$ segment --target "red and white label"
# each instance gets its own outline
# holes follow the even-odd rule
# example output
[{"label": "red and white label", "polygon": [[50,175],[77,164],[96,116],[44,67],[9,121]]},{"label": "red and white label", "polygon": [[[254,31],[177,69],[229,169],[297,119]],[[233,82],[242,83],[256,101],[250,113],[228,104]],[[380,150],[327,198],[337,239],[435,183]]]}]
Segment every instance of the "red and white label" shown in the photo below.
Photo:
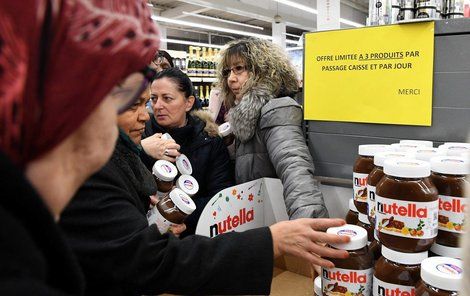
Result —
[{"label": "red and white label", "polygon": [[353,182],[354,200],[358,202],[362,202],[366,203],[368,199],[367,188],[367,182],[368,174],[357,173],[353,173]]},{"label": "red and white label", "polygon": [[468,202],[467,198],[447,196],[445,195],[439,195],[439,208],[438,227],[440,231],[445,231],[457,233],[464,233],[464,220]]},{"label": "red and white label", "polygon": [[376,195],[376,221],[377,229],[382,233],[409,238],[422,239],[432,238],[436,237],[438,228],[438,208],[439,202],[438,200],[430,202],[417,202],[405,201],[387,198]]},{"label": "red and white label", "polygon": [[410,286],[398,285],[385,282],[382,281],[378,279],[374,276],[373,279],[373,291],[372,295],[375,296],[415,296],[415,288],[414,286]]},{"label": "red and white label", "polygon": [[336,295],[340,294],[343,295],[349,292],[348,294],[356,295],[370,295],[372,286],[373,268],[362,270],[354,270],[335,268],[322,268],[322,289],[323,295]]},{"label": "red and white label", "polygon": [[376,217],[375,216],[376,208],[375,196],[376,192],[376,186],[367,185],[368,199],[368,216],[372,218]]}]

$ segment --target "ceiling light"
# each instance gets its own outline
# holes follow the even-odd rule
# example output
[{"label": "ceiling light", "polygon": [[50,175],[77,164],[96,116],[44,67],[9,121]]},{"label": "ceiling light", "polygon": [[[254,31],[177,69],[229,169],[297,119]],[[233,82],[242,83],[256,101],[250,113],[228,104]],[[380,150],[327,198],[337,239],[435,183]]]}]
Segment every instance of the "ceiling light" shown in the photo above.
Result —
[{"label": "ceiling light", "polygon": [[292,37],[299,38],[302,36],[288,33],[283,33],[284,35]]},{"label": "ceiling light", "polygon": [[234,21],[227,20],[209,16],[183,11],[183,14],[205,19],[222,22],[225,23],[241,26],[243,26],[251,28],[260,30],[264,30],[264,28],[259,26],[256,26],[248,24],[238,22]]},{"label": "ceiling light", "polygon": [[183,40],[171,39],[162,38],[161,41],[162,42],[177,44],[189,45],[196,46],[206,47],[219,48],[220,50],[224,46],[211,44],[205,43],[195,42]]},{"label": "ceiling light", "polygon": [[303,49],[303,47],[290,47],[286,48],[286,51],[290,51]]},{"label": "ceiling light", "polygon": [[286,44],[293,44],[298,45],[299,43],[299,41],[292,40],[288,39],[285,40]]}]

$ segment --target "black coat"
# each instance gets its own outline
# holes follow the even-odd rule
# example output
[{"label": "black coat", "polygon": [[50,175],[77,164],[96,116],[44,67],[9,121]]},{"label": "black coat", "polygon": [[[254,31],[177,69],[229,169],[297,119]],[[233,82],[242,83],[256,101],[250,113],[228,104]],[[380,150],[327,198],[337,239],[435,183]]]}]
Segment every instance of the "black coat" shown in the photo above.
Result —
[{"label": "black coat", "polygon": [[7,157],[0,152],[0,186],[1,190],[0,207],[0,295],[82,295],[84,290],[84,281],[77,261],[70,249],[67,245],[61,232],[50,213],[36,191],[25,178],[22,172],[9,161]]},{"label": "black coat", "polygon": [[[185,222],[187,229],[183,235],[194,234],[197,223],[203,209],[210,199],[220,191],[235,184],[234,172],[227,149],[222,139],[218,136],[216,130],[209,135],[206,127],[208,123],[196,116],[188,115],[188,122],[187,126],[181,129],[171,130],[166,130],[158,125],[152,114],[151,119],[147,122],[143,138],[147,137],[157,133],[169,133],[181,147],[180,152],[186,155],[190,161],[193,169],[192,176],[196,179],[199,184],[199,191],[193,198],[196,204],[196,209],[194,213],[187,218]],[[142,159],[150,171],[153,165],[156,160],[143,153]],[[195,114],[200,114],[205,115],[200,111]]]},{"label": "black coat", "polygon": [[212,239],[193,235],[181,240],[169,234],[161,235],[155,224],[148,226],[146,215],[149,208],[149,195],[155,193],[156,189],[153,178],[140,160],[137,154],[130,150],[127,143],[120,139],[112,157],[105,167],[86,182],[62,215],[61,224],[69,240],[70,244],[78,256],[86,277],[88,295],[151,295],[165,292],[179,294],[269,294],[273,264],[272,238],[268,227],[241,233],[231,233]]}]

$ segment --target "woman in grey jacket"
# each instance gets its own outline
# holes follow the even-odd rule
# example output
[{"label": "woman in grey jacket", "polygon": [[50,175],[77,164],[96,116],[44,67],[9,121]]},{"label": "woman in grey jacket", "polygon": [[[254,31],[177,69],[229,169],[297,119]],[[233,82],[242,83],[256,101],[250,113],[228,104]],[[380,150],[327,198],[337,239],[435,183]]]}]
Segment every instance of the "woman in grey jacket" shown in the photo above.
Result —
[{"label": "woman in grey jacket", "polygon": [[221,61],[218,67],[218,78],[221,83],[221,95],[225,97],[225,104],[229,110],[229,121],[236,139],[235,167],[236,182],[241,183],[263,177],[280,178],[284,187],[284,196],[287,209],[290,219],[305,217],[327,217],[328,213],[317,181],[313,178],[314,168],[313,161],[306,144],[301,125],[303,117],[302,107],[291,98],[298,90],[298,83],[295,70],[282,50],[271,42],[252,38],[236,40],[228,44],[226,49],[221,52]]}]

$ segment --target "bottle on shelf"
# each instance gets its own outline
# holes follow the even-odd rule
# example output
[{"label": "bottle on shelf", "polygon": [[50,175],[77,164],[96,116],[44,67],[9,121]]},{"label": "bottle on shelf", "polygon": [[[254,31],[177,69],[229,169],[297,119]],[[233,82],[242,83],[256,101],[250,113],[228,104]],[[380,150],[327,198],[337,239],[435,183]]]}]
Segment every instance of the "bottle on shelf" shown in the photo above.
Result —
[{"label": "bottle on shelf", "polygon": [[193,47],[194,46],[189,46],[188,55],[187,72],[188,76],[194,76],[195,69],[194,68],[193,48]]},{"label": "bottle on shelf", "polygon": [[204,97],[203,86],[201,86],[203,85],[199,86],[199,98],[203,101],[204,101]]},{"label": "bottle on shelf", "polygon": [[198,77],[202,76],[201,70],[202,66],[201,68],[200,50],[200,47],[196,47],[195,49],[196,53],[194,57],[194,65],[195,71],[194,76]]},{"label": "bottle on shelf", "polygon": [[209,75],[209,68],[208,53],[208,49],[205,47],[203,47],[202,50],[202,67],[203,77],[208,77]]},{"label": "bottle on shelf", "polygon": [[208,102],[210,98],[210,85],[206,85],[205,98],[207,101]]},{"label": "bottle on shelf", "polygon": [[214,53],[214,49],[209,48],[208,50],[208,54],[209,70],[209,75],[207,76],[214,77],[215,77],[215,66]]}]

